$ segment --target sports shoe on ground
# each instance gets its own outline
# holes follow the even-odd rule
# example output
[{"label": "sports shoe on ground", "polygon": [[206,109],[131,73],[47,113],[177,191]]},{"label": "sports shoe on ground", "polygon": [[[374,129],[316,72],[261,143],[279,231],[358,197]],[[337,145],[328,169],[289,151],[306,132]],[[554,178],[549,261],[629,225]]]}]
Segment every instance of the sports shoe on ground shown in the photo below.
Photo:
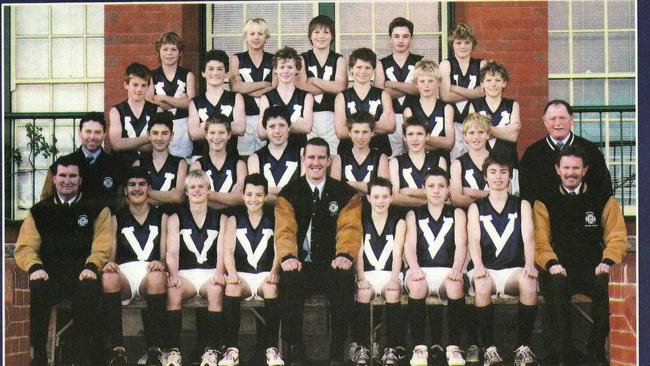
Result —
[{"label": "sports shoe on ground", "polygon": [[522,345],[515,351],[514,364],[516,366],[537,366],[538,364],[537,359],[528,346]]},{"label": "sports shoe on ground", "polygon": [[398,365],[399,361],[399,358],[395,349],[391,348],[385,348],[382,358],[381,357],[382,366],[394,366]]},{"label": "sports shoe on ground", "polygon": [[209,348],[206,348],[204,353],[201,358],[200,366],[218,366],[219,356],[219,352],[215,349],[211,348],[207,347]]},{"label": "sports shoe on ground", "polygon": [[430,364],[434,366],[446,366],[446,361],[445,352],[441,345],[435,344],[429,349],[429,354]]},{"label": "sports shoe on ground", "polygon": [[[158,347],[153,346],[148,349],[146,354],[143,356],[144,360],[143,364],[145,365],[152,366],[161,366],[161,359],[162,353],[160,348]],[[139,359],[138,364],[140,364],[140,360]]]},{"label": "sports shoe on ground", "polygon": [[348,353],[346,357],[347,360],[352,360],[353,356],[355,355],[357,351],[359,346],[357,342],[351,342],[348,347]]},{"label": "sports shoe on ground", "polygon": [[239,350],[234,347],[230,347],[225,351],[223,359],[218,362],[218,366],[235,366],[239,365]]},{"label": "sports shoe on ground", "polygon": [[401,363],[401,362],[407,358],[407,353],[408,353],[405,347],[401,346],[397,346],[396,348],[395,346],[395,351],[400,365]]},{"label": "sports shoe on ground", "polygon": [[126,366],[127,360],[126,355],[126,351],[124,347],[115,347],[111,352],[107,365],[110,366]]},{"label": "sports shoe on ground", "polygon": [[467,349],[466,354],[466,359],[465,357],[466,364],[479,364],[480,362],[480,351],[479,347],[475,345],[472,345]]},{"label": "sports shoe on ground", "polygon": [[274,347],[270,347],[266,349],[266,361],[268,366],[280,366],[284,365],[284,362],[278,349],[278,348]]},{"label": "sports shoe on ground", "polygon": [[176,348],[171,348],[166,352],[162,354],[161,361],[162,366],[182,366],[182,357],[180,351]]},{"label": "sports shoe on ground", "polygon": [[428,364],[428,347],[425,345],[418,345],[414,347],[414,348],[412,357],[410,361],[410,365],[413,366],[427,366]]},{"label": "sports shoe on ground", "polygon": [[361,365],[365,366],[370,364],[370,351],[366,347],[362,345],[358,345],[355,349],[355,351],[353,355],[350,351],[351,356],[351,360],[354,365]]},{"label": "sports shoe on ground", "polygon": [[464,366],[466,363],[462,355],[462,353],[459,347],[454,345],[448,345],[446,348],[446,352],[447,364],[450,366]]},{"label": "sports shoe on ground", "polygon": [[484,361],[483,365],[486,366],[501,366],[503,362],[503,360],[499,354],[498,354],[496,346],[492,346],[485,349],[484,354]]}]

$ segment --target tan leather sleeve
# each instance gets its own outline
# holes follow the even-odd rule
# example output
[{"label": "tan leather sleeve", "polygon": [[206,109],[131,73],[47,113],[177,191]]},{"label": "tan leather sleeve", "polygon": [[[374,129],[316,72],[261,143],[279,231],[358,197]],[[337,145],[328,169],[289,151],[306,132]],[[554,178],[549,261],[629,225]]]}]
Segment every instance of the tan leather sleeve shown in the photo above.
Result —
[{"label": "tan leather sleeve", "polygon": [[609,259],[615,263],[621,263],[626,254],[628,245],[627,236],[627,231],[623,215],[616,199],[612,195],[607,202],[603,211],[602,217],[603,229],[603,238],[605,245],[605,249],[603,253],[603,260]]},{"label": "tan leather sleeve", "polygon": [[362,220],[361,216],[362,210],[361,200],[358,194],[355,194],[342,209],[338,217],[337,222],[336,249],[337,255],[342,254],[346,254],[355,259],[359,253],[362,237]]},{"label": "tan leather sleeve", "polygon": [[297,237],[297,223],[294,209],[290,202],[285,197],[278,197],[275,206],[275,226],[274,239],[276,255],[281,260],[289,255],[298,256]]},{"label": "tan leather sleeve", "polygon": [[552,247],[551,240],[551,231],[548,211],[544,203],[538,200],[534,203],[533,214],[534,233],[535,241],[535,263],[546,270],[547,263],[551,260],[557,261],[558,258]]},{"label": "tan leather sleeve", "polygon": [[34,220],[30,212],[24,221],[21,227],[14,252],[14,258],[19,268],[25,271],[29,271],[32,266],[36,264],[42,265],[42,262],[39,256],[39,251],[41,243],[41,238],[39,233],[36,228]]}]

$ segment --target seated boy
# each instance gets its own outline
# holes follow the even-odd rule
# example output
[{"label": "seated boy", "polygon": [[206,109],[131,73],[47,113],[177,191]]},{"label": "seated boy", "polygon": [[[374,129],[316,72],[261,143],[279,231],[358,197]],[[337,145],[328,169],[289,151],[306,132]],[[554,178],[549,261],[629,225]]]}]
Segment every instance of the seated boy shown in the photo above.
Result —
[{"label": "seated boy", "polygon": [[[447,172],[437,167],[430,170],[424,180],[424,190],[426,194],[427,203],[410,211],[406,217],[407,232],[404,254],[409,267],[406,273],[406,287],[409,293],[409,320],[414,347],[411,365],[427,365],[427,353],[435,365],[461,366],[466,364],[459,349],[463,320],[465,316],[465,300],[463,274],[463,269],[467,252],[466,243],[466,216],[464,210],[445,204],[449,195],[449,178]],[[424,338],[426,323],[426,298],[431,295],[444,300],[448,307],[447,317],[448,321],[449,339],[445,358],[441,340],[443,307],[435,305],[429,308],[429,321],[432,337],[430,354]]]},{"label": "seated boy", "polygon": [[244,184],[243,198],[246,210],[228,218],[224,230],[224,265],[228,274],[224,300],[224,317],[226,321],[224,332],[226,338],[225,343],[228,348],[223,359],[219,362],[219,366],[235,366],[239,360],[238,337],[240,322],[240,299],[250,300],[263,297],[265,305],[265,327],[261,329],[265,351],[267,365],[272,366],[285,365],[278,350],[278,340],[281,311],[281,305],[278,295],[278,287],[280,267],[279,258],[275,257],[273,234],[275,221],[272,207],[264,207],[265,198],[267,193],[267,181],[262,175],[256,173],[246,177]]},{"label": "seated boy", "polygon": [[346,182],[352,187],[362,194],[368,193],[368,189],[367,185],[370,180],[378,177],[389,178],[388,165],[388,156],[377,149],[370,147],[371,140],[376,126],[375,118],[367,111],[362,110],[351,115],[347,120],[347,127],[352,145],[351,149],[341,151],[333,157],[330,173],[332,178]]},{"label": "seated boy", "polygon": [[537,309],[537,270],[534,263],[535,247],[531,208],[528,202],[508,193],[512,169],[512,163],[505,157],[491,155],[483,163],[483,173],[489,188],[489,195],[472,203],[468,210],[468,242],[471,258],[468,275],[473,284],[478,322],[479,333],[484,351],[484,366],[500,365],[503,361],[497,350],[494,334],[494,306],[492,302],[492,295],[503,296],[519,296],[518,319],[518,342],[519,346],[515,352],[515,366],[538,365],[535,357],[529,348]]}]

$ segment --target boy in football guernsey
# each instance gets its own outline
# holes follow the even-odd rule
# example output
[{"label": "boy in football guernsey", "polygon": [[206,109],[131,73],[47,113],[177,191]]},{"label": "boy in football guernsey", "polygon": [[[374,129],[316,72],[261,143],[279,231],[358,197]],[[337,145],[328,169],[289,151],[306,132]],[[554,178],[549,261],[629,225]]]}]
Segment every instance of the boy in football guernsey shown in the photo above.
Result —
[{"label": "boy in football guernsey", "polygon": [[[426,175],[424,182],[427,203],[408,212],[406,219],[407,232],[404,255],[410,268],[406,271],[406,284],[409,294],[409,320],[413,342],[416,345],[410,365],[427,365],[427,355],[431,357],[435,364],[462,365],[466,364],[459,349],[463,320],[465,316],[465,300],[463,276],[463,269],[467,252],[466,214],[462,209],[445,204],[449,195],[449,177],[447,172],[436,167]],[[443,308],[436,305],[429,307],[429,322],[433,341],[429,355],[425,340],[426,314],[426,298],[431,295],[443,299],[448,308],[448,319],[449,341],[446,350],[446,360],[441,343],[442,318]]]},{"label": "boy in football guernsey", "polygon": [[370,147],[370,142],[375,130],[376,124],[375,118],[368,111],[362,110],[353,114],[347,118],[347,127],[352,145],[351,150],[341,152],[333,158],[330,173],[332,178],[346,182],[360,193],[364,194],[368,192],[368,185],[369,181],[377,177],[389,178],[388,161],[388,157],[378,149]]},{"label": "boy in football guernsey", "polygon": [[370,143],[371,147],[376,148],[387,156],[391,156],[391,147],[387,134],[395,131],[395,122],[391,98],[388,93],[372,85],[372,76],[376,67],[376,54],[368,48],[360,48],[353,51],[349,58],[349,65],[353,80],[353,86],[336,95],[334,125],[337,137],[340,140],[337,153],[347,152],[352,149],[352,144],[347,126],[347,119],[356,112],[364,110],[370,113],[376,121],[376,127]]},{"label": "boy in football guernsey", "polygon": [[482,169],[483,163],[490,153],[487,147],[487,143],[491,129],[491,125],[488,117],[478,113],[470,113],[463,123],[463,134],[467,148],[467,152],[453,161],[450,171],[451,175],[451,199],[454,206],[459,207],[466,208],[476,200],[488,196],[488,187],[485,180]]},{"label": "boy in football guernsey", "polygon": [[453,147],[455,139],[455,135],[453,119],[453,107],[438,98],[442,76],[438,65],[435,61],[427,59],[422,59],[416,65],[413,74],[413,81],[419,93],[419,98],[412,97],[410,103],[404,110],[404,118],[415,116],[428,122],[429,135],[426,140],[426,150],[440,150],[446,158],[448,166],[451,164],[449,153]]},{"label": "boy in football guernsey", "polygon": [[266,130],[262,123],[261,117],[269,106],[282,106],[286,107],[290,114],[291,127],[290,132],[289,143],[299,147],[304,147],[307,140],[307,134],[312,130],[313,122],[313,97],[310,93],[296,87],[296,78],[303,66],[301,58],[293,48],[285,47],[276,52],[273,58],[273,72],[277,81],[277,87],[269,91],[262,96],[260,102],[260,116],[257,127],[260,140],[265,140],[268,138]]},{"label": "boy in football guernsey", "polygon": [[411,53],[410,50],[413,37],[414,26],[412,22],[402,17],[397,17],[390,22],[389,27],[389,33],[390,41],[393,52],[380,60],[375,73],[375,86],[383,89],[390,94],[393,99],[393,107],[395,115],[396,127],[395,131],[389,135],[392,152],[392,157],[400,155],[404,152],[403,146],[402,125],[404,119],[403,112],[409,101],[409,96],[418,95],[417,87],[411,83],[414,69],[416,63],[421,60],[423,56]]},{"label": "boy in football guernsey", "polygon": [[417,207],[426,203],[426,195],[423,188],[424,184],[424,178],[432,168],[437,166],[447,171],[446,159],[437,151],[426,151],[426,137],[428,134],[428,124],[425,120],[412,116],[404,121],[402,126],[404,139],[408,152],[393,158],[389,162],[389,172],[394,194],[393,204],[402,206]]},{"label": "boy in football guernsey", "polygon": [[243,34],[247,50],[231,56],[230,63],[231,67],[230,82],[230,90],[242,94],[244,98],[245,108],[246,132],[238,140],[238,151],[243,156],[248,156],[265,145],[263,141],[259,139],[257,129],[260,113],[259,109],[260,97],[275,87],[277,81],[272,74],[272,54],[264,51],[265,43],[271,35],[267,22],[262,18],[250,18],[244,23]]},{"label": "boy in football guernsey", "polygon": [[209,183],[209,187],[208,203],[211,208],[220,209],[236,206],[241,204],[241,194],[243,181],[247,173],[246,163],[227,151],[226,146],[231,136],[231,132],[230,123],[225,115],[218,114],[214,114],[206,120],[204,129],[209,146],[209,155],[203,156],[190,165],[190,171],[197,170],[201,170],[205,172]]},{"label": "boy in football guernsey", "polygon": [[127,92],[127,99],[111,108],[109,115],[110,120],[109,131],[109,140],[112,148],[115,152],[115,156],[121,160],[124,168],[131,166],[139,157],[140,151],[151,151],[151,146],[147,134],[147,125],[149,121],[158,110],[158,106],[146,100],[145,97],[151,81],[151,73],[147,67],[138,63],[132,63],[126,68],[124,78],[124,87]]},{"label": "boy in football guernsey", "polygon": [[368,348],[369,344],[368,331],[370,324],[370,301],[376,296],[381,296],[385,298],[386,324],[386,333],[387,341],[382,360],[382,365],[398,365],[398,347],[403,350],[401,335],[401,320],[402,256],[406,227],[404,220],[398,212],[390,209],[392,197],[392,184],[386,178],[377,178],[371,180],[368,185],[368,200],[370,205],[365,207],[362,213],[363,231],[363,242],[355,264],[357,285],[355,309],[355,315],[352,322],[350,353],[352,362],[358,365],[367,365],[371,362]]},{"label": "boy in football guernsey", "polygon": [[248,158],[248,174],[261,173],[268,182],[266,198],[266,202],[270,204],[274,204],[278,194],[285,185],[303,175],[301,160],[302,149],[294,145],[288,143],[291,120],[287,108],[283,106],[270,106],[264,112],[262,116],[262,126],[266,130],[269,143],[264,147],[257,151]]},{"label": "boy in football guernsey", "polygon": [[169,217],[167,224],[167,241],[166,264],[169,271],[167,297],[167,313],[168,321],[166,329],[167,337],[165,346],[167,350],[162,357],[162,365],[181,365],[182,357],[179,350],[182,321],[182,301],[198,296],[208,299],[208,327],[210,331],[208,337],[199,337],[199,341],[206,349],[200,364],[215,365],[219,356],[217,350],[222,345],[220,337],[223,325],[223,316],[222,307],[225,279],[221,242],[223,235],[218,235],[225,224],[225,216],[208,206],[209,182],[208,177],[203,171],[194,170],[189,172],[185,180],[185,192],[188,197],[188,204],[183,206],[174,214]]},{"label": "boy in football guernsey", "polygon": [[301,55],[303,67],[298,77],[297,83],[298,87],[309,92],[314,98],[314,125],[312,131],[308,134],[307,138],[320,137],[326,140],[330,146],[330,150],[332,154],[337,151],[339,141],[336,135],[334,127],[334,102],[336,95],[348,87],[347,64],[343,56],[329,49],[335,37],[335,25],[333,20],[325,15],[319,15],[311,20],[308,27],[308,37],[313,48]]},{"label": "boy in football guernsey", "polygon": [[455,144],[451,152],[451,159],[454,160],[465,152],[462,135],[462,124],[469,111],[469,100],[482,97],[484,94],[479,84],[480,69],[486,64],[485,60],[472,58],[471,54],[478,43],[475,32],[472,27],[466,24],[456,24],[449,34],[448,41],[454,52],[454,56],[440,62],[440,69],[443,79],[440,94],[443,101],[451,103],[454,109]]},{"label": "boy in football guernsey", "polygon": [[278,350],[278,340],[281,306],[278,295],[278,287],[280,267],[279,258],[275,258],[273,235],[274,227],[274,213],[271,207],[264,207],[267,190],[267,180],[258,173],[247,176],[244,182],[243,198],[246,210],[228,218],[224,230],[224,263],[227,273],[224,303],[224,316],[226,320],[225,335],[225,345],[229,347],[219,365],[224,366],[234,366],[239,358],[238,343],[238,336],[240,324],[240,299],[250,300],[263,297],[265,305],[265,326],[262,330],[267,364],[271,366],[285,365]]},{"label": "boy in football guernsey", "polygon": [[185,196],[183,189],[183,184],[188,168],[187,162],[182,158],[171,154],[169,150],[169,145],[173,138],[173,115],[169,112],[162,112],[155,115],[150,121],[148,125],[148,134],[150,142],[153,148],[151,153],[142,153],[139,160],[135,165],[139,165],[145,169],[151,178],[151,187],[148,200],[150,204],[159,208],[164,212],[168,214],[172,213],[175,205],[184,202]]},{"label": "boy in football guernsey", "polygon": [[124,189],[128,204],[112,215],[113,241],[111,260],[103,267],[102,274],[104,322],[104,330],[108,342],[113,350],[109,365],[121,365],[126,363],[126,353],[122,329],[122,305],[128,305],[133,298],[138,297],[146,299],[147,307],[151,321],[146,330],[149,334],[145,337],[152,342],[148,346],[147,358],[150,366],[161,354],[162,339],[160,337],[164,323],[166,296],[165,252],[167,215],[149,204],[148,197],[151,187],[151,178],[142,167],[130,167],[126,174],[126,185]]},{"label": "boy in football guernsey", "polygon": [[227,150],[230,154],[239,155],[238,149],[237,136],[243,136],[246,127],[244,99],[241,94],[226,90],[223,85],[229,69],[228,55],[223,50],[211,50],[206,53],[205,58],[201,66],[202,74],[206,81],[206,93],[193,98],[189,105],[189,136],[193,141],[192,162],[202,156],[207,155],[209,150],[205,133],[205,123],[210,116],[217,114],[223,115],[231,124],[233,138],[228,141]]},{"label": "boy in football guernsey", "polygon": [[156,42],[155,47],[161,66],[152,71],[152,80],[147,93],[147,99],[164,110],[172,113],[174,123],[173,138],[169,146],[170,154],[185,158],[189,158],[192,151],[192,144],[188,132],[188,111],[189,103],[196,94],[195,77],[193,73],[187,69],[180,66],[184,48],[184,43],[182,38],[174,32],[165,32]]},{"label": "boy in football guernsey", "polygon": [[504,66],[496,61],[490,59],[481,69],[479,77],[480,84],[485,94],[482,98],[471,99],[470,112],[477,112],[487,116],[491,119],[490,139],[487,148],[500,154],[508,156],[513,162],[513,175],[511,181],[511,191],[513,195],[519,195],[519,183],[518,174],[519,160],[517,150],[517,141],[521,128],[519,103],[515,100],[503,97],[503,92],[509,80],[508,72]]},{"label": "boy in football guernsey", "polygon": [[491,296],[495,293],[499,296],[519,296],[517,321],[518,325],[518,342],[519,346],[515,352],[515,365],[538,365],[529,347],[537,309],[537,270],[534,263],[535,249],[531,207],[528,202],[508,193],[508,187],[513,164],[505,157],[494,155],[487,158],[483,164],[483,173],[489,188],[489,195],[471,204],[468,210],[468,245],[471,257],[468,276],[473,283],[479,332],[484,350],[484,365],[500,365],[503,361],[498,353],[494,337],[494,307]]}]

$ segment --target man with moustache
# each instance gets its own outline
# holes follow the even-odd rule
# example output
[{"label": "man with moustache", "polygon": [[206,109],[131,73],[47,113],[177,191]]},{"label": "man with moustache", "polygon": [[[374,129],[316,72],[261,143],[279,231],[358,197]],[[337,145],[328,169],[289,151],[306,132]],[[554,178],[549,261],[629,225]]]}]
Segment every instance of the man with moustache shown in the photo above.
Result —
[{"label": "man with moustache", "polygon": [[303,326],[304,300],[306,296],[316,293],[328,294],[332,333],[330,351],[330,366],[343,365],[343,348],[354,300],[355,284],[352,264],[359,252],[362,237],[361,214],[362,209],[359,195],[348,185],[327,176],[327,169],[331,163],[329,145],[324,139],[316,137],[308,141],[301,158],[306,175],[284,186],[278,197],[275,209],[275,237],[276,253],[281,263],[280,288],[285,304],[282,322],[283,334],[289,345],[288,353],[289,365],[306,365],[304,357],[305,350],[302,338]]}]

